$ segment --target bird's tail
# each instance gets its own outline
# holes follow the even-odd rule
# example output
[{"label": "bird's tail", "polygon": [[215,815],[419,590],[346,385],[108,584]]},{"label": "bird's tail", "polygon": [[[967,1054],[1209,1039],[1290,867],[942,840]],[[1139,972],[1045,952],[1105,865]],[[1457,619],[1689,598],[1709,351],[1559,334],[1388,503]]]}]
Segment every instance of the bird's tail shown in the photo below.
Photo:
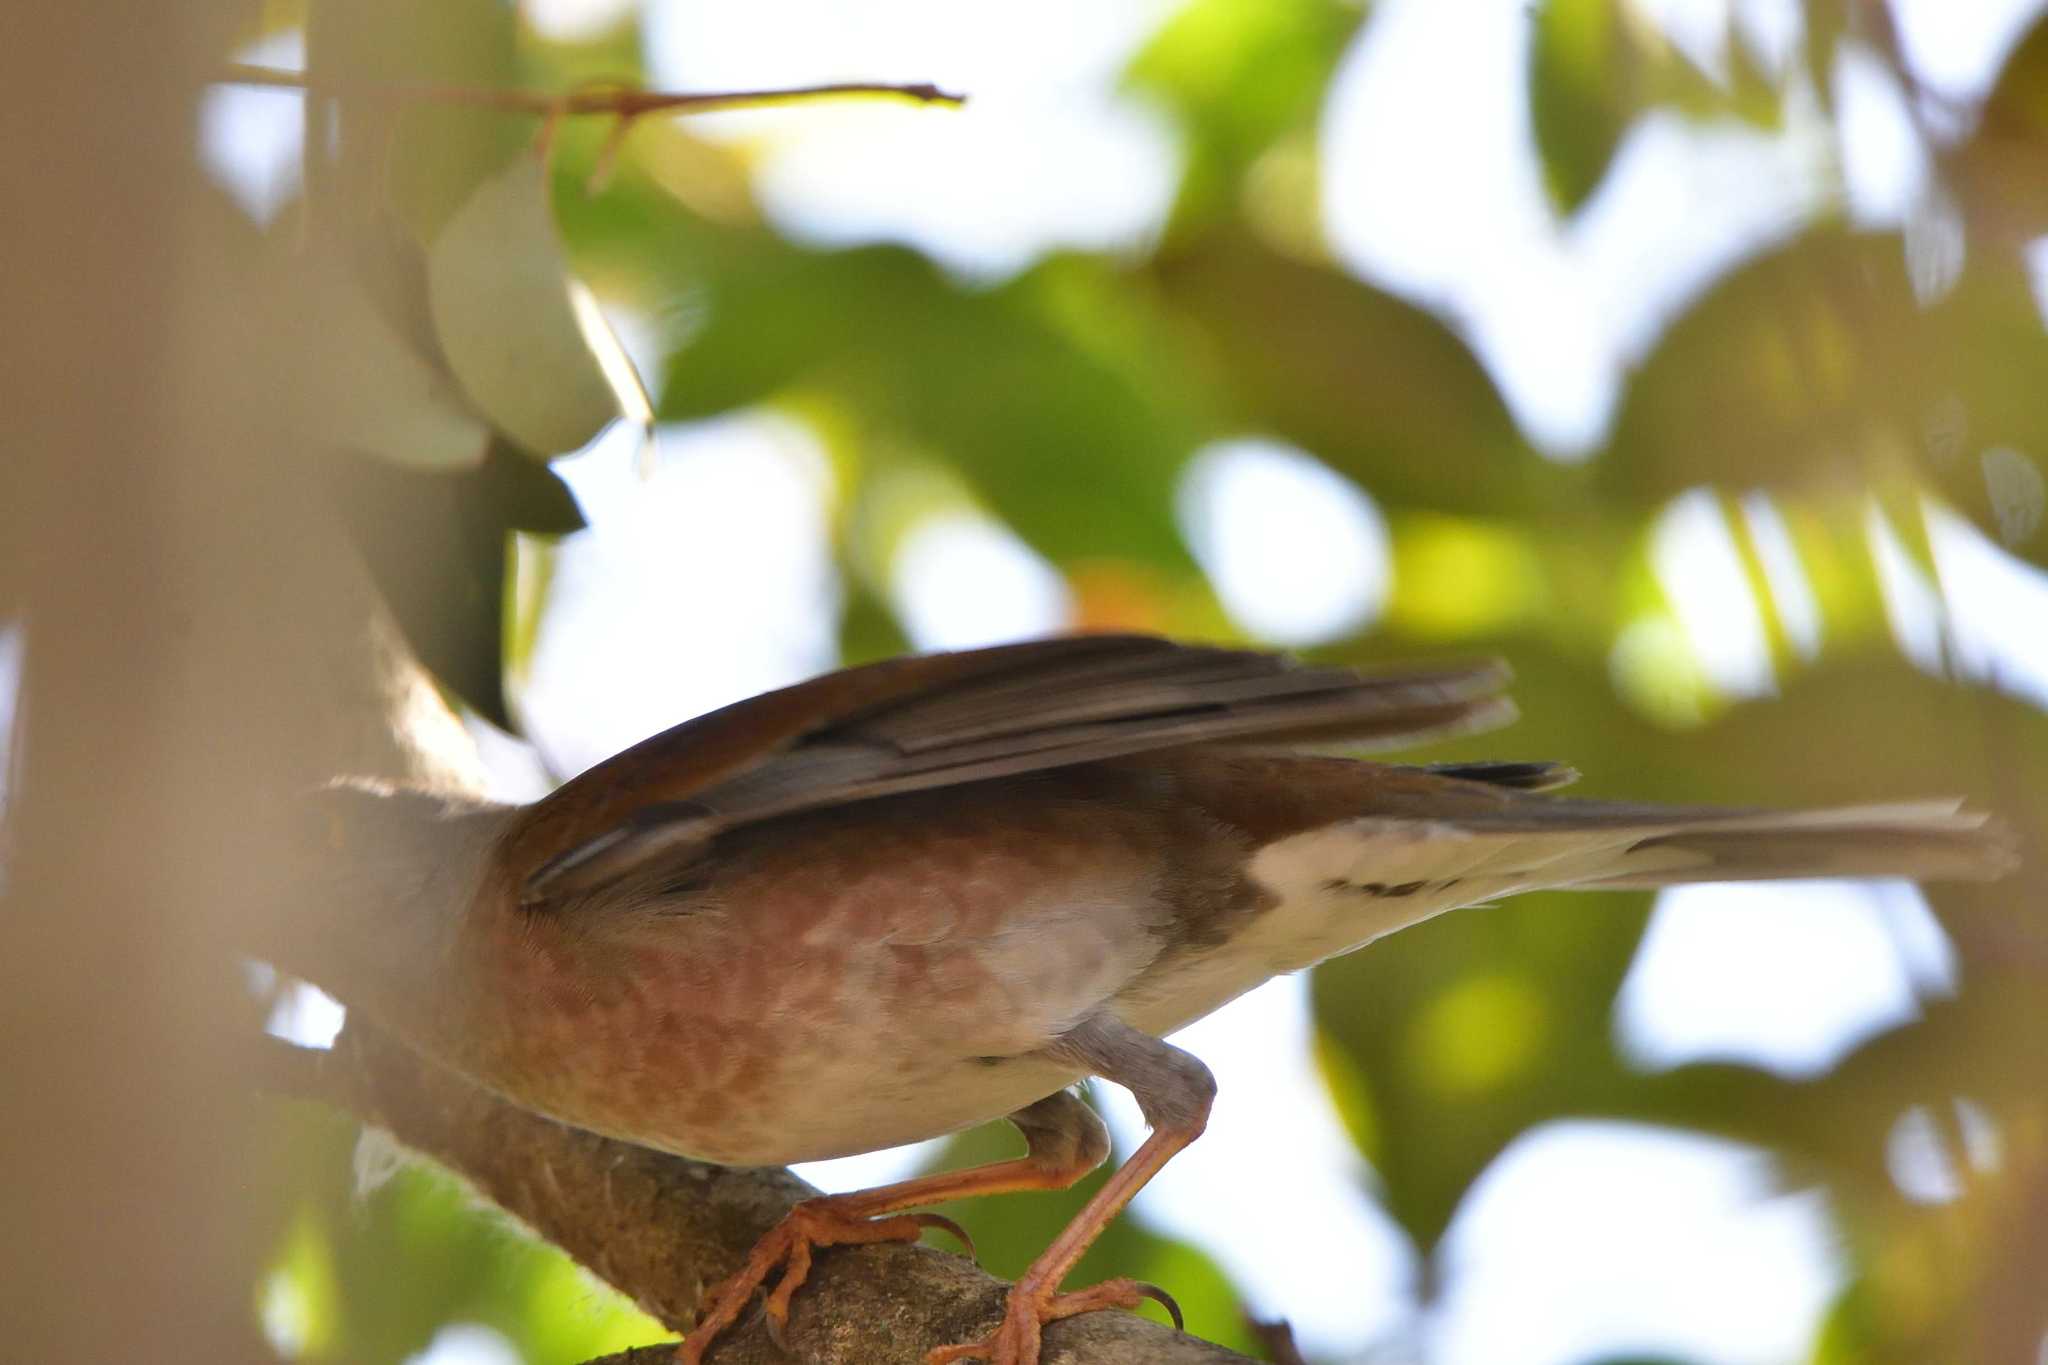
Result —
[{"label": "bird's tail", "polygon": [[1640,889],[1690,882],[1822,878],[1898,877],[1932,881],[1993,879],[2012,870],[2018,863],[2013,841],[2003,826],[1984,813],[1963,810],[1960,801],[1924,801],[1800,811],[1688,814],[1661,828],[1650,826],[1590,864],[1573,884],[1597,888]]},{"label": "bird's tail", "polygon": [[1324,894],[1346,904],[1379,904],[1387,913],[1374,921],[1374,936],[1458,906],[1543,888],[1643,889],[1698,882],[1817,878],[1906,878],[1930,881],[1995,879],[2017,866],[2014,841],[1996,819],[1946,799],[1788,812],[1572,800],[1520,793],[1485,805],[1471,799],[1469,781],[1447,788],[1438,774],[1409,778],[1415,790],[1406,801],[1382,795],[1375,813],[1322,824],[1270,842],[1254,856],[1254,877],[1283,896]]}]

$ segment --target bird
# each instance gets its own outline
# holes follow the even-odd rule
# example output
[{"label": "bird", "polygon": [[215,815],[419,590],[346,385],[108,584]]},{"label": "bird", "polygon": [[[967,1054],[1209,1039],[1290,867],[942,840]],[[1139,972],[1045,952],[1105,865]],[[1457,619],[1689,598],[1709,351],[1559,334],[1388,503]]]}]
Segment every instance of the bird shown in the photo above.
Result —
[{"label": "bird", "polygon": [[[569,1126],[720,1165],[773,1166],[872,1151],[1007,1118],[1025,1139],[1024,1156],[799,1203],[716,1288],[676,1359],[699,1365],[757,1297],[778,1340],[817,1249],[959,1230],[927,1206],[969,1196],[1066,1188],[1108,1159],[1106,1129],[1073,1087],[1093,1076],[1130,1090],[1151,1132],[1009,1290],[1002,1318],[983,1339],[932,1345],[928,1364],[1039,1365],[1045,1324],[1080,1313],[1171,1296],[1127,1278],[1069,1291],[1064,1279],[1110,1220],[1205,1127],[1217,1090],[1205,1065],[1165,1038],[1244,992],[1450,910],[1545,888],[1642,889],[1691,882],[1817,877],[1996,878],[2015,864],[2010,838],[1991,816],[1947,799],[1790,811],[1579,800],[1552,794],[1577,774],[1555,762],[1388,763],[1356,756],[1492,728],[1513,718],[1505,666],[1485,660],[1364,672],[1261,651],[1130,634],[1084,634],[868,663],[750,698],[675,726],[598,763],[534,803],[438,805],[429,885],[408,888],[458,905],[427,938],[392,949],[370,993],[418,1049],[493,1093]],[[430,803],[427,793],[340,791],[351,801]]]}]

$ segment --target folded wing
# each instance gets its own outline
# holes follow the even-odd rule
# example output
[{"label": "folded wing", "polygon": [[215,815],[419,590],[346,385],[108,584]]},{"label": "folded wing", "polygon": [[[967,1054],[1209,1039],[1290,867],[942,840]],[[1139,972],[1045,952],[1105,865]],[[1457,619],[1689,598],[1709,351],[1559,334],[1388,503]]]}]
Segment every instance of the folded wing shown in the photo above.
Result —
[{"label": "folded wing", "polygon": [[1152,637],[1101,634],[902,659],[837,672],[704,715],[647,740],[587,771],[526,812],[509,832],[502,853],[525,901],[540,902],[575,893],[703,843],[724,829],[784,814],[1153,750],[1218,742],[1292,744],[1327,740],[1383,749],[1504,723],[1514,714],[1502,693],[1508,673],[1494,662],[1373,675],[1255,652],[1183,645]]}]

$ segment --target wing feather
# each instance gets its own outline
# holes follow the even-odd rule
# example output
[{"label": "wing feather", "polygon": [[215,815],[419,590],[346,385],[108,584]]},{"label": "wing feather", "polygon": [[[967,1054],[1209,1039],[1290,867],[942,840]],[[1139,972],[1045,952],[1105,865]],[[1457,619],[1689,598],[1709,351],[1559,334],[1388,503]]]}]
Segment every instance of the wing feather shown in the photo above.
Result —
[{"label": "wing feather", "polygon": [[1223,742],[1289,742],[1308,735],[1386,749],[1511,720],[1502,665],[1476,663],[1373,676],[1250,651],[1185,646],[1148,636],[1079,636],[989,649],[902,659],[843,671],[742,702],[675,727],[599,764],[532,807],[508,834],[503,855],[528,902],[563,896],[682,853],[735,826],[801,811],[1172,747]]}]

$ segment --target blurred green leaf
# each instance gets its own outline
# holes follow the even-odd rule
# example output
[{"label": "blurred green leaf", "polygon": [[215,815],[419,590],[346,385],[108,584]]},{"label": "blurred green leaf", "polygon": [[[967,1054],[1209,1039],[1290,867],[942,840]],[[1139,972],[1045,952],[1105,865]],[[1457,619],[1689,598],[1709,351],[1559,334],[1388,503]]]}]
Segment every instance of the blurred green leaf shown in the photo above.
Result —
[{"label": "blurred green leaf", "polygon": [[999,289],[973,292],[946,281],[928,261],[899,247],[816,253],[756,244],[730,254],[709,282],[708,321],[672,361],[660,407],[664,420],[687,420],[759,402],[798,385],[830,395],[863,417],[871,459],[941,457],[953,463],[992,510],[1040,551],[1061,562],[1115,550],[1165,564],[1189,563],[1171,516],[1172,481],[1201,428],[1182,406],[1198,396],[1153,387],[1146,357],[1084,344],[1065,323],[1080,295],[1105,285],[1081,262],[1050,262]]},{"label": "blurred green leaf", "polygon": [[475,405],[529,454],[544,459],[582,447],[621,411],[617,395],[593,351],[589,335],[597,331],[614,352],[618,348],[586,290],[579,304],[554,222],[544,168],[537,156],[519,156],[504,170],[484,182],[439,233],[428,256],[427,287],[437,334],[449,365]]},{"label": "blurred green leaf", "polygon": [[1261,157],[1285,137],[1310,130],[1319,113],[1326,83],[1360,24],[1363,7],[1334,0],[1196,0],[1173,15],[1126,70],[1127,83],[1165,102],[1175,113],[1184,133],[1185,161],[1176,217],[1185,224],[1232,211],[1234,196]]},{"label": "blurred green leaf", "polygon": [[1434,1249],[1471,1183],[1517,1135],[1538,1123],[1574,1112],[1615,1084],[1623,1069],[1611,1042],[1610,1002],[1632,957],[1648,908],[1648,896],[1577,897],[1543,892],[1497,906],[1446,915],[1319,968],[1312,981],[1318,1027],[1366,1078],[1376,1101],[1370,1121],[1377,1140],[1373,1153],[1387,1209],[1426,1254]]},{"label": "blurred green leaf", "polygon": [[287,396],[302,438],[315,446],[361,452],[402,467],[430,472],[452,472],[478,467],[491,443],[491,432],[435,358],[424,355],[386,318],[349,267],[330,258],[312,256],[274,262],[277,287],[269,303],[305,340],[305,345],[276,354],[292,368],[277,380],[277,392]]},{"label": "blurred green leaf", "polygon": [[1924,318],[1927,365],[1934,388],[1923,429],[1928,480],[1940,494],[2002,546],[2038,565],[2048,565],[2048,518],[2043,515],[2044,471],[2048,471],[2048,408],[2040,400],[2038,377],[2048,373],[2048,331],[2026,270],[2017,262],[1994,257],[1973,259],[1956,285]]},{"label": "blurred green leaf", "polygon": [[2048,140],[2048,16],[2037,18],[2010,50],[1984,104],[1983,116],[1986,122],[1996,126],[2001,136]]},{"label": "blurred green leaf", "polygon": [[[1824,111],[1830,115],[1835,113],[1835,65],[1845,39],[1850,34],[1853,0],[1806,0],[1804,7],[1804,40],[1797,55],[1807,83]],[[1882,25],[1889,29],[1890,17],[1886,10],[1855,6],[1855,17],[1861,26]]]},{"label": "blurred green leaf", "polygon": [[513,531],[559,536],[584,525],[573,497],[557,475],[498,442],[480,467],[463,475],[425,474],[365,459],[344,459],[335,468],[334,493],[375,580],[412,648],[437,680],[502,729],[516,730],[504,700],[503,671],[508,597],[506,574]]},{"label": "blurred green leaf", "polygon": [[1529,54],[1529,87],[1531,126],[1547,188],[1555,205],[1566,214],[1578,210],[1598,187],[1629,128],[1648,110],[1662,105],[1699,118],[1731,114],[1766,125],[1777,120],[1777,89],[1758,70],[1731,22],[1729,84],[1719,87],[1663,36],[1632,0],[1544,0],[1536,14]]},{"label": "blurred green leaf", "polygon": [[1642,111],[1639,65],[1644,59],[1640,29],[1620,0],[1545,0],[1537,13],[1530,50],[1531,124],[1551,198],[1562,211],[1573,212],[1589,197],[1602,178],[1625,130]]},{"label": "blurred green leaf", "polygon": [[1208,361],[1223,422],[1291,440],[1357,481],[1379,500],[1466,513],[1526,515],[1534,508],[1548,507],[1573,480],[1572,473],[1540,459],[1520,437],[1497,390],[1465,344],[1438,317],[1329,268],[1287,258],[1243,232],[1222,230],[1159,257],[1150,272],[1171,308],[1190,330],[1189,349]]},{"label": "blurred green leaf", "polygon": [[1393,519],[1393,595],[1386,609],[1386,625],[1404,635],[1426,640],[1484,639],[1526,627],[1541,613],[1560,608],[1551,580],[1550,557],[1535,530],[1506,520],[1453,517],[1425,511],[1405,511]]},{"label": "blurred green leaf", "polygon": [[476,1322],[511,1340],[527,1365],[573,1365],[605,1350],[666,1339],[673,1335],[575,1266],[562,1252],[535,1242],[439,1168],[423,1161],[403,1166],[370,1192],[357,1192],[356,1124],[326,1110],[294,1105],[280,1112],[277,1132],[294,1153],[304,1199],[279,1266],[317,1295],[332,1296],[332,1335],[308,1345],[306,1358],[358,1365],[398,1365],[414,1357],[450,1322]]},{"label": "blurred green leaf", "polygon": [[1820,487],[1866,482],[1873,471],[1910,469],[1928,379],[1920,364],[1920,324],[1898,238],[1822,227],[1732,272],[1673,322],[1627,391],[1600,474],[1608,489],[1648,504],[1695,485]]},{"label": "blurred green leaf", "polygon": [[[1822,227],[1731,274],[1673,323],[1629,389],[1599,474],[1607,489],[1633,499],[1663,498],[1696,484],[1790,488],[1814,493],[1863,487],[1905,512],[1921,487],[1933,487],[2010,548],[2042,563],[2048,541],[2035,514],[2029,469],[2048,457],[2048,417],[2033,396],[2032,375],[2048,371],[2048,336],[2021,271],[1997,261],[1975,262],[1928,307],[1916,302],[1904,245],[1895,237]],[[1893,518],[1906,535],[1918,516]],[[1986,347],[2001,361],[1985,364]]]},{"label": "blurred green leaf", "polygon": [[296,1348],[294,1354],[313,1359],[330,1358],[341,1328],[335,1268],[328,1236],[319,1220],[302,1208],[291,1224],[289,1236],[259,1287],[259,1311],[268,1331]]},{"label": "blurred green leaf", "polygon": [[[389,206],[422,246],[428,245],[482,183],[509,162],[534,131],[535,122],[492,109],[440,101],[413,101],[395,108],[377,85],[498,88],[518,85],[515,8],[498,0],[441,0],[431,5],[402,0],[313,0],[307,28],[307,68],[314,79],[363,92],[345,99],[331,193],[318,202],[372,220]],[[308,122],[308,173],[316,191],[328,181],[324,118]]]}]

